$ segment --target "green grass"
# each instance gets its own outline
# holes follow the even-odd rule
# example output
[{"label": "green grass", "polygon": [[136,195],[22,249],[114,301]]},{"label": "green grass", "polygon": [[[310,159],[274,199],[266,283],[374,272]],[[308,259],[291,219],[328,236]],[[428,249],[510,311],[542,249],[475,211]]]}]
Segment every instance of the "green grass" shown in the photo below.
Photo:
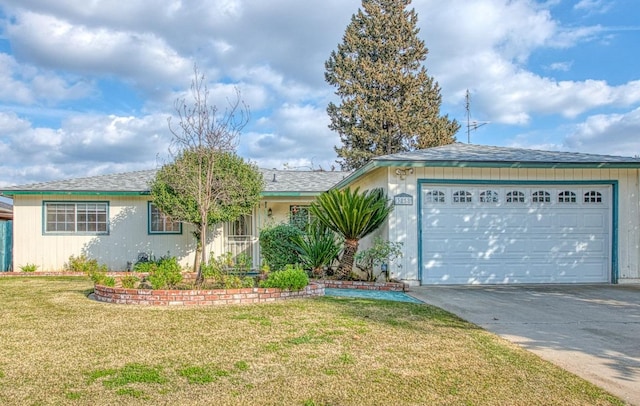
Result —
[{"label": "green grass", "polygon": [[619,405],[624,403],[597,387],[481,329],[439,309],[425,305],[359,299],[319,298],[258,305],[198,308],[137,307],[99,303],[86,299],[92,283],[86,278],[0,278],[0,405],[157,405],[255,405],[443,405]]}]

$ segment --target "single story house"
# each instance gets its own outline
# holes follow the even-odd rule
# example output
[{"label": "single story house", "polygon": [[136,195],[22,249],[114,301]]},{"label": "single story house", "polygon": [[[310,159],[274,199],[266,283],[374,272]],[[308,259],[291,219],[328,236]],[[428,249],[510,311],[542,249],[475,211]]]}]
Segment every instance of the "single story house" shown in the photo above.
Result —
[{"label": "single story house", "polygon": [[[309,216],[307,205],[320,193],[331,188],[358,187],[362,190],[381,187],[395,203],[395,209],[377,235],[403,244],[403,257],[387,265],[391,277],[413,284],[603,283],[640,283],[640,158],[543,151],[456,143],[439,147],[378,157],[354,172],[306,172],[263,170],[266,188],[261,202],[252,215],[220,227],[209,249],[215,252],[249,253],[257,266],[259,259],[258,230],[270,222],[287,221],[294,216]],[[140,252],[176,255],[188,264],[193,258],[194,242],[187,226],[169,223],[150,203],[147,185],[154,171],[130,173],[6,188],[1,192],[14,198],[14,264],[35,263],[42,269],[60,269],[70,255],[82,252],[120,270]],[[372,237],[362,240],[361,248],[366,248]]]}]

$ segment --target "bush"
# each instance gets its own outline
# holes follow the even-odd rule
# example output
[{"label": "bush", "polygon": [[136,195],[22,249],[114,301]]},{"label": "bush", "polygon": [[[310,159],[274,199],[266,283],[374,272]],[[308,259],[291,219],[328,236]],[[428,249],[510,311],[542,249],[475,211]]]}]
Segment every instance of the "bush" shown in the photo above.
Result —
[{"label": "bush", "polygon": [[324,272],[324,267],[330,267],[341,251],[343,241],[331,230],[319,222],[315,221],[307,227],[306,233],[300,236],[294,237],[293,241],[299,254],[301,262],[306,268],[311,270],[312,274],[317,277],[322,277]]},{"label": "bush", "polygon": [[162,289],[174,287],[181,282],[183,278],[181,266],[179,264],[176,257],[166,257],[152,263],[156,266],[149,266],[149,273],[148,280],[152,287],[152,289]]},{"label": "bush", "polygon": [[65,265],[65,270],[72,272],[82,272],[88,275],[95,284],[97,284],[111,287],[115,286],[115,278],[107,276],[108,267],[104,264],[100,265],[96,259],[88,259],[84,254],[76,258],[73,254],[70,256],[68,261]]},{"label": "bush", "polygon": [[303,235],[303,231],[293,225],[282,223],[280,224],[266,227],[261,230],[259,239],[262,257],[268,263],[272,270],[276,271],[284,269],[287,264],[299,263],[300,259],[294,241],[294,239]]},{"label": "bush", "polygon": [[283,270],[270,273],[266,280],[260,282],[260,287],[267,288],[279,288],[285,290],[300,290],[309,284],[309,279],[307,274],[299,265],[286,265]]},{"label": "bush", "polygon": [[356,266],[365,273],[365,280],[375,282],[382,273],[382,270],[376,274],[375,267],[380,266],[385,263],[387,264],[396,259],[402,257],[402,242],[391,242],[384,240],[380,237],[376,237],[371,248],[360,252],[355,256]]},{"label": "bush", "polygon": [[81,272],[90,275],[95,272],[104,270],[105,274],[107,270],[106,265],[100,265],[96,259],[89,259],[83,254],[77,258],[73,255],[70,256],[68,261],[65,265],[65,270],[72,272]]},{"label": "bush", "polygon": [[29,273],[37,271],[38,265],[27,263],[26,265],[20,266],[20,270],[23,272],[29,272]]},{"label": "bush", "polygon": [[134,288],[139,281],[140,279],[137,277],[133,275],[127,275],[121,278],[121,284],[123,288],[131,289]]}]

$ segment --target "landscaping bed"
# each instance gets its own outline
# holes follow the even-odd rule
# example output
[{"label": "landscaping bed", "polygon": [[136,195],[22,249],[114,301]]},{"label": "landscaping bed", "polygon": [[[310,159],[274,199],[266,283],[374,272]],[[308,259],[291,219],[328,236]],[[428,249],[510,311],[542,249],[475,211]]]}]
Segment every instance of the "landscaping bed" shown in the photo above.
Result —
[{"label": "landscaping bed", "polygon": [[194,306],[263,303],[298,298],[324,296],[324,285],[320,283],[310,283],[309,285],[298,291],[270,288],[211,289],[169,290],[135,289],[130,289],[115,287],[109,287],[96,284],[94,288],[94,297],[97,301],[120,304],[168,306]]},{"label": "landscaping bed", "polygon": [[349,289],[374,290],[405,292],[409,290],[409,286],[403,283],[395,282],[375,282],[359,281],[343,280],[321,279],[317,281],[323,284],[326,288]]}]

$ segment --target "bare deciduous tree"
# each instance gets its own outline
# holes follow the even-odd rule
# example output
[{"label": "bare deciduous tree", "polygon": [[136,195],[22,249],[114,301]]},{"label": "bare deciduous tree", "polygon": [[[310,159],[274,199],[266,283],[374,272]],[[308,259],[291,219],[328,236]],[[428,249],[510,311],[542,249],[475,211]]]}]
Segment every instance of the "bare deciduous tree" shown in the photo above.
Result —
[{"label": "bare deciduous tree", "polygon": [[175,105],[178,121],[176,125],[168,120],[173,139],[169,152],[173,161],[160,169],[151,187],[154,202],[162,211],[176,220],[194,224],[197,246],[194,268],[197,272],[197,282],[202,282],[201,264],[207,263],[207,242],[209,227],[221,222],[233,220],[243,214],[249,213],[259,200],[263,185],[262,176],[254,165],[247,163],[235,153],[241,131],[249,120],[249,109],[240,99],[240,93],[236,88],[236,98],[228,103],[227,109],[222,113],[208,101],[209,93],[204,77],[194,66],[194,79],[191,86],[191,96],[193,100],[179,99]]}]

